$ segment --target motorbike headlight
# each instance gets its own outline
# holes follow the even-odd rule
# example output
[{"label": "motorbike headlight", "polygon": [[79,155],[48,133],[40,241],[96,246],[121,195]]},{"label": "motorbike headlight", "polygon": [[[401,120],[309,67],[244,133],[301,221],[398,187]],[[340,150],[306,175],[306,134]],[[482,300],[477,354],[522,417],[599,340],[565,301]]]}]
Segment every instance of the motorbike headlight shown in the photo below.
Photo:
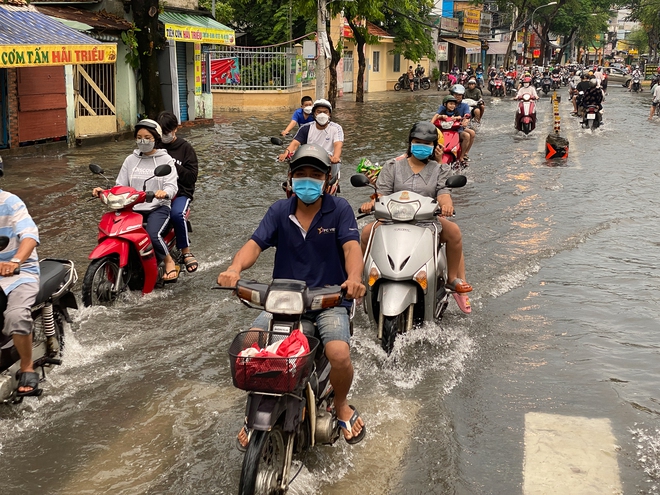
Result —
[{"label": "motorbike headlight", "polygon": [[453,122],[451,121],[443,121],[440,123],[440,127],[445,130],[448,130],[452,128],[453,126]]},{"label": "motorbike headlight", "polygon": [[525,101],[529,101],[531,99],[531,95],[527,94],[524,94],[523,96],[523,100]]},{"label": "motorbike headlight", "polygon": [[394,201],[390,201],[388,204],[388,209],[393,220],[406,222],[414,219],[416,213],[421,205],[419,201],[417,201],[406,203],[402,203]]},{"label": "motorbike headlight", "polygon": [[109,192],[107,195],[101,195],[102,200],[109,208],[114,210],[121,209],[131,204],[138,199],[139,195],[137,194],[125,193],[117,195]]},{"label": "motorbike headlight", "polygon": [[265,311],[276,314],[298,315],[304,313],[305,307],[302,293],[298,292],[282,291],[275,290],[268,293],[264,307]]}]

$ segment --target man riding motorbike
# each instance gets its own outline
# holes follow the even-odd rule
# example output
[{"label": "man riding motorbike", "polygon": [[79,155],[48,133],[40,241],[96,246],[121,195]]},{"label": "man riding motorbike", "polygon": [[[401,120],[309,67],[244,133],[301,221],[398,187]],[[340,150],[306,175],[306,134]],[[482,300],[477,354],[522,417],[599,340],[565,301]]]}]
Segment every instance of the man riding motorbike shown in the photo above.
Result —
[{"label": "man riding motorbike", "polygon": [[[582,103],[584,96],[591,88],[589,80],[590,79],[588,73],[583,72],[581,78],[581,82],[577,86],[574,100],[576,111],[575,115],[582,117]],[[582,95],[579,94],[582,93]]]},{"label": "man riding motorbike", "polygon": [[477,87],[477,81],[473,78],[468,81],[468,85],[464,95],[464,99],[471,99],[479,103],[473,110],[472,112],[475,122],[480,123],[484,113],[485,107],[482,91]]},{"label": "man riding motorbike", "polygon": [[301,126],[291,142],[283,153],[279,155],[279,161],[283,161],[294,154],[297,149],[303,144],[316,144],[325,149],[330,156],[331,163],[340,163],[344,137],[343,128],[338,124],[331,121],[332,109],[332,105],[325,99],[315,100],[312,111],[315,121]]},{"label": "man riding motorbike", "polygon": [[[329,181],[331,165],[326,150],[317,145],[302,145],[290,161],[289,178],[295,196],[278,201],[271,206],[248,242],[238,251],[229,267],[218,276],[218,285],[234,288],[241,276],[241,272],[254,264],[263,250],[276,247],[273,274],[273,279],[287,279],[304,280],[308,287],[323,287],[327,285],[341,285],[346,292],[346,300],[342,306],[307,313],[305,317],[316,322],[326,355],[331,365],[330,379],[335,395],[334,403],[347,443],[357,443],[365,436],[366,428],[358,411],[348,404],[347,399],[353,376],[353,368],[350,357],[350,329],[349,308],[353,299],[364,296],[365,288],[361,281],[363,264],[356,221],[351,207],[345,199],[323,194],[325,182]],[[255,329],[266,330],[269,315],[264,311],[251,326]],[[240,446],[245,448],[249,440],[249,433],[244,426],[237,435]]]},{"label": "man riding motorbike", "polygon": [[603,94],[602,89],[597,85],[597,81],[594,77],[588,81],[589,85],[589,89],[585,92],[581,101],[581,110],[583,111],[589,107],[594,105],[598,106],[599,111],[602,110]]},{"label": "man riding motorbike", "polygon": [[[419,122],[413,125],[408,137],[408,148],[406,154],[386,162],[378,176],[377,187],[379,195],[386,196],[404,190],[413,192],[429,197],[436,198],[442,214],[438,219],[442,227],[439,241],[446,243],[447,259],[447,287],[455,292],[455,298],[461,310],[467,313],[471,312],[468,294],[473,289],[465,280],[465,265],[462,244],[462,235],[459,227],[445,217],[453,215],[454,210],[449,189],[444,186],[449,173],[440,165],[443,149],[439,146],[437,129],[433,124],[426,122]],[[364,226],[361,237],[361,248],[365,251],[372,229],[378,227],[378,221]],[[374,208],[375,198],[361,205],[361,211],[368,212]]]},{"label": "man riding motorbike", "polygon": [[[34,370],[32,356],[32,336],[33,322],[31,314],[31,307],[35,302],[40,288],[39,281],[39,265],[36,248],[39,244],[39,236],[37,227],[28,212],[24,203],[15,195],[0,189],[0,230],[10,239],[7,248],[0,252],[0,283],[6,303],[2,333],[13,340],[13,344],[20,357],[20,370],[17,374],[18,383],[17,397],[40,395],[39,376]],[[48,338],[47,345],[49,354],[57,354],[60,348],[56,337]],[[3,337],[0,341],[0,347],[6,345],[8,340]],[[4,175],[2,162],[0,159],[0,177]],[[14,269],[21,267],[19,275],[14,275]]]}]

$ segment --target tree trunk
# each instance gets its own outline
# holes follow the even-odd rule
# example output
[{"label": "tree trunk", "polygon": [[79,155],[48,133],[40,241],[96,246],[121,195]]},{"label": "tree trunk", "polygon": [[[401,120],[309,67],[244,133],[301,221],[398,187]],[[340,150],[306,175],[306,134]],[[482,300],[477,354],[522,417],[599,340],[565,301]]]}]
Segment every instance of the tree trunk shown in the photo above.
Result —
[{"label": "tree trunk", "polygon": [[341,58],[341,53],[335,47],[331,38],[330,34],[328,32],[328,39],[330,47],[331,53],[331,58],[329,66],[328,66],[330,74],[330,79],[328,87],[328,99],[334,109],[336,105],[337,93],[338,89],[337,74],[337,66]]},{"label": "tree trunk", "polygon": [[[511,35],[504,60],[505,60],[506,69],[510,68],[510,64],[509,60],[511,56],[512,46],[513,43],[516,38],[517,31],[512,31]],[[525,15],[525,10],[527,2],[523,2],[513,23],[513,27],[518,26],[520,22],[521,22]],[[515,60],[513,65],[516,65]]]},{"label": "tree trunk", "polygon": [[164,108],[160,84],[157,55],[163,46],[164,40],[158,29],[158,0],[131,0],[135,25],[140,29],[136,33],[140,63],[140,72],[142,81],[143,97],[143,104],[148,117],[154,119]]},{"label": "tree trunk", "polygon": [[357,27],[353,22],[349,16],[347,20],[353,32],[354,39],[356,43],[356,48],[358,56],[358,70],[356,92],[355,91],[356,97],[355,101],[362,103],[364,102],[364,75],[366,67],[366,62],[364,54],[364,48],[366,44],[366,39],[359,31]]}]

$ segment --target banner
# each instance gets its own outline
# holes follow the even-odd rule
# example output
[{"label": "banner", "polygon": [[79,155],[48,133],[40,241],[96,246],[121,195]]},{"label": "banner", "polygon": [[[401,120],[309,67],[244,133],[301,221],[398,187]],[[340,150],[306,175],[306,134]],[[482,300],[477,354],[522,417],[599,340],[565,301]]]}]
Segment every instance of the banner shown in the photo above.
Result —
[{"label": "banner", "polygon": [[448,42],[439,42],[437,46],[437,61],[448,61]]},{"label": "banner", "polygon": [[234,31],[192,26],[169,24],[164,24],[165,30],[165,35],[167,39],[183,42],[196,42],[212,44],[235,45]]},{"label": "banner", "polygon": [[117,58],[117,48],[115,44],[93,44],[91,45],[40,45],[22,45],[0,46],[0,68],[49,66],[56,66],[74,64],[100,64],[115,63]]},{"label": "banner", "polygon": [[480,20],[481,11],[476,9],[466,9],[464,12],[463,33],[465,38],[478,38],[479,34],[479,30]]},{"label": "banner", "polygon": [[239,84],[240,82],[239,62],[237,56],[236,58],[232,58],[213,60],[211,62],[211,85],[224,84]]}]

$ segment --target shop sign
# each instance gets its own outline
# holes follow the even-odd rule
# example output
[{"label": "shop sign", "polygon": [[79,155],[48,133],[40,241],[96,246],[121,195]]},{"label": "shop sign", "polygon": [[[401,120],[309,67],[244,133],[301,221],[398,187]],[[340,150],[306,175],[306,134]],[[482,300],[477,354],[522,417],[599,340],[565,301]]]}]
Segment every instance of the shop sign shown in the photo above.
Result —
[{"label": "shop sign", "polygon": [[195,95],[198,96],[202,94],[202,59],[201,44],[195,42],[194,47],[194,66],[195,88]]},{"label": "shop sign", "polygon": [[200,27],[170,24],[165,24],[165,35],[167,39],[182,42],[195,42],[212,44],[235,45],[234,31]]},{"label": "shop sign", "polygon": [[437,60],[440,61],[448,61],[448,42],[439,42],[437,48]]},{"label": "shop sign", "polygon": [[51,45],[22,45],[0,46],[0,68],[19,67],[56,66],[74,64],[91,64],[116,63],[117,49],[115,44],[93,44],[91,45],[71,45],[65,46],[59,45],[55,46]]},{"label": "shop sign", "polygon": [[457,18],[443,17],[441,19],[441,31],[458,33],[459,29],[459,21]]},{"label": "shop sign", "polygon": [[466,37],[473,37],[478,38],[479,33],[480,19],[481,11],[476,9],[466,9],[464,12],[463,32]]}]

